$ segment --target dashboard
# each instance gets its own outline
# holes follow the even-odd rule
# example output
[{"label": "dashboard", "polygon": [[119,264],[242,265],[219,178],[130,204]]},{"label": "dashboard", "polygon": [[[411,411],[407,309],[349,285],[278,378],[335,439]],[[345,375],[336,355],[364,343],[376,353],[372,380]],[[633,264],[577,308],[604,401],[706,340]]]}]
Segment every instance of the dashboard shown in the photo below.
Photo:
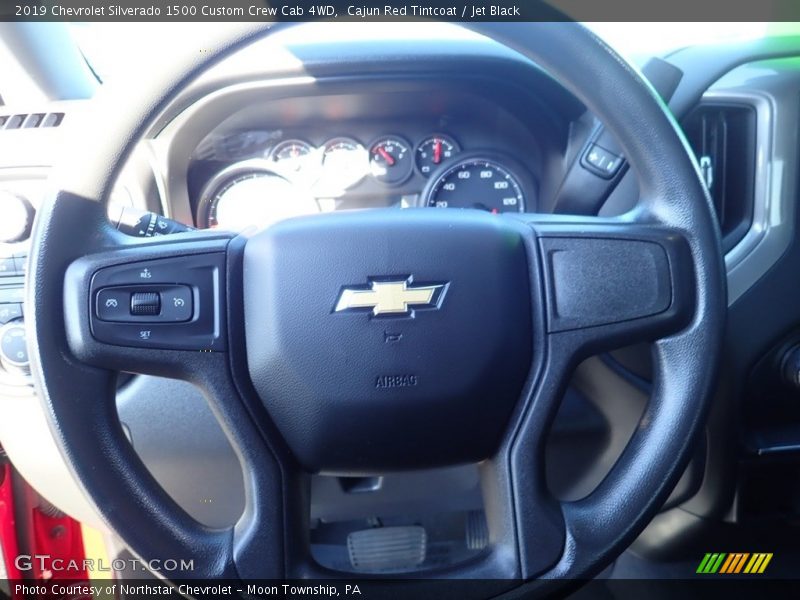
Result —
[{"label": "dashboard", "polygon": [[402,91],[382,91],[380,85],[353,94],[323,94],[254,104],[243,109],[212,130],[194,149],[188,172],[188,186],[196,227],[240,230],[253,226],[261,228],[285,218],[321,212],[376,208],[471,208],[495,214],[538,211],[544,152],[554,152],[554,134],[511,106],[471,89],[424,85]]}]

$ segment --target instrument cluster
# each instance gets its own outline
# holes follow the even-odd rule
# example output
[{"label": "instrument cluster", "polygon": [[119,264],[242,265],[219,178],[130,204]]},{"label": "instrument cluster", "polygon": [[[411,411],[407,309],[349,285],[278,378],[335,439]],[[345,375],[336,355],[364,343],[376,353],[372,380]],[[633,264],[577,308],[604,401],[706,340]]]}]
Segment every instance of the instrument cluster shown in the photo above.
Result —
[{"label": "instrument cluster", "polygon": [[421,137],[413,142],[403,136],[392,134],[380,135],[366,144],[352,136],[335,136],[320,144],[314,144],[301,137],[283,137],[272,141],[255,155],[229,164],[214,174],[203,186],[197,206],[197,226],[239,231],[252,226],[263,228],[289,217],[350,208],[395,207],[473,208],[496,214],[536,209],[536,187],[529,171],[509,153],[477,149],[466,151],[453,134],[436,132]]}]

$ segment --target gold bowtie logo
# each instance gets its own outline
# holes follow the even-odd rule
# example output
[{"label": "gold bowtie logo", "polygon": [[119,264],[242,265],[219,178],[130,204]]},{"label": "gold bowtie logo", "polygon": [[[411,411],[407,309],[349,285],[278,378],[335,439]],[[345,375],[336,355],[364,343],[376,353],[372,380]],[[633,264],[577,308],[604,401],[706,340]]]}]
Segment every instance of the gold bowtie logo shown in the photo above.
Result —
[{"label": "gold bowtie logo", "polygon": [[413,316],[415,308],[420,309],[439,309],[448,284],[443,283],[411,286],[412,277],[401,280],[389,281],[373,281],[366,287],[346,287],[341,290],[333,312],[371,309],[373,316],[389,315],[400,316]]}]

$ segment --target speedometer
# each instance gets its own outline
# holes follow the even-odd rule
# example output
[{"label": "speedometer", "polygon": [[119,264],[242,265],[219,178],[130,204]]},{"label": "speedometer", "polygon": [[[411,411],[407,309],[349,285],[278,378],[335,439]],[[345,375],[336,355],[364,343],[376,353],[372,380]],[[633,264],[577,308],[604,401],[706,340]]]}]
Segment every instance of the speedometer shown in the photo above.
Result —
[{"label": "speedometer", "polygon": [[425,205],[440,208],[473,208],[493,213],[522,212],[526,210],[527,196],[533,196],[532,186],[521,173],[521,169],[508,166],[504,159],[487,158],[481,154],[470,157],[465,157],[432,176],[423,194]]}]

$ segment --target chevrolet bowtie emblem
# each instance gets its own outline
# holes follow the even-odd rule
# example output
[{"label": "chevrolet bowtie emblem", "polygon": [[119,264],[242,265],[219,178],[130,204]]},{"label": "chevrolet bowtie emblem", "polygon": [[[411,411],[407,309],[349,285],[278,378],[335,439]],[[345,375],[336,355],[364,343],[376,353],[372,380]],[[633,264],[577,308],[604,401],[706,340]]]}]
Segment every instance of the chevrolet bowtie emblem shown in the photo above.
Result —
[{"label": "chevrolet bowtie emblem", "polygon": [[344,287],[340,293],[334,308],[334,312],[371,310],[372,316],[413,316],[415,309],[438,309],[444,297],[448,284],[444,283],[412,285],[412,277],[394,280],[373,280],[366,286]]}]

